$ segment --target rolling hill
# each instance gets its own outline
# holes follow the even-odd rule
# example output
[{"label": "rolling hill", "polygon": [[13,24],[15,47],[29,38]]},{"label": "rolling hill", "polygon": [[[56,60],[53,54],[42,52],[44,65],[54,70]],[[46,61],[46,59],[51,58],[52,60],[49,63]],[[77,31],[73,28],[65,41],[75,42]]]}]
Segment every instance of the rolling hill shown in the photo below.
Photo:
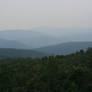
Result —
[{"label": "rolling hill", "polygon": [[5,31],[0,31],[0,38],[4,39],[11,40],[11,39],[17,41],[17,42],[25,44],[27,47],[28,45],[28,49],[37,48],[50,45],[56,44],[60,42],[60,39],[57,38],[53,36],[45,34],[41,32],[29,30],[3,30]]},{"label": "rolling hill", "polygon": [[26,45],[28,49],[38,48],[45,47],[56,44],[68,42],[74,41],[72,42],[79,41],[87,41],[85,42],[90,41],[91,43],[92,39],[92,29],[90,28],[91,29],[73,28],[59,28],[61,29],[57,28],[41,27],[39,28],[34,28],[30,30],[17,30],[19,29],[15,30],[0,30],[0,38],[3,39],[12,40],[16,41],[20,43],[22,43]]},{"label": "rolling hill", "polygon": [[44,53],[48,53],[50,55],[64,55],[68,54],[73,53],[82,49],[85,50],[90,47],[92,47],[92,42],[67,42],[69,43],[65,43],[54,45],[41,48],[34,49],[37,51],[44,52]]},{"label": "rolling hill", "polygon": [[20,49],[11,49],[7,48],[9,49],[5,48],[0,48],[0,58],[10,58],[23,57],[24,58],[29,57],[36,58],[46,56],[46,54],[36,51],[32,50],[28,50]]},{"label": "rolling hill", "polygon": [[14,40],[12,40],[0,39],[0,48],[19,48],[17,49],[22,48],[20,49],[24,48],[27,48],[27,46],[21,43]]}]

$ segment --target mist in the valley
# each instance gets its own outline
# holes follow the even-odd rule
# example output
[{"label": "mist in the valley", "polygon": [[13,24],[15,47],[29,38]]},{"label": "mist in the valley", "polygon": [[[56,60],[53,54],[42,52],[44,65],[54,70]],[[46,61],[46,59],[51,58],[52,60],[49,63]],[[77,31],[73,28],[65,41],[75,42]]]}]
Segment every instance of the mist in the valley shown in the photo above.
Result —
[{"label": "mist in the valley", "polygon": [[[92,4],[91,6],[92,1],[90,0],[4,0],[0,0],[0,39],[3,39],[5,43],[6,41],[4,40],[12,41],[10,40],[15,41],[22,44],[23,46],[23,44],[27,46],[27,48],[35,48],[47,46],[61,43],[65,42],[80,41],[92,41],[91,38],[92,40],[91,34],[92,36]],[[10,41],[9,43],[11,43]],[[6,44],[5,46],[7,46]]]}]

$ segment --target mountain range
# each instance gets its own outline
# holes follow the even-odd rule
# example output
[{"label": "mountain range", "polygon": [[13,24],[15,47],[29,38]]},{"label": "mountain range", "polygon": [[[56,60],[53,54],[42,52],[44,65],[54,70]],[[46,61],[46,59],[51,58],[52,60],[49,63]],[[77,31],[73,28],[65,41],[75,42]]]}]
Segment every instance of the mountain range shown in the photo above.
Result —
[{"label": "mountain range", "polygon": [[[0,52],[1,50],[0,55],[1,57],[3,52],[4,53],[3,56],[7,57],[7,56],[11,57],[10,56],[14,57],[16,56],[19,57],[17,56],[29,57],[27,56],[32,57],[44,56],[53,55],[64,55],[68,54],[73,53],[82,49],[85,50],[90,47],[92,47],[92,33],[91,29],[83,29],[85,30],[81,29],[80,30],[78,29],[60,29],[44,28],[36,28],[38,29],[26,30],[1,30],[0,33],[0,49],[1,47]],[[79,31],[74,31],[77,30]]]},{"label": "mountain range", "polygon": [[21,57],[25,57],[23,58],[27,57],[30,57],[35,58],[47,56],[56,55],[67,55],[73,53],[74,53],[81,50],[81,49],[85,51],[86,50],[89,48],[92,48],[92,42],[67,42],[69,43],[65,43],[54,45],[41,48],[33,49],[32,50],[28,49],[22,49],[8,48],[0,48],[0,58],[8,58]]},{"label": "mountain range", "polygon": [[34,50],[39,51],[44,53],[48,53],[50,55],[65,55],[69,54],[74,53],[77,51],[81,50],[85,50],[84,51],[89,48],[92,48],[92,42],[70,42],[66,43],[63,43],[55,45],[45,47],[36,49]]},{"label": "mountain range", "polygon": [[27,47],[24,47],[28,49],[39,48],[44,47],[52,45],[59,44],[67,42],[69,42],[74,41],[72,42],[81,41],[87,41],[85,42],[90,41],[91,43],[92,39],[91,41],[92,37],[92,29],[72,29],[74,28],[66,29],[51,28],[45,27],[39,27],[41,28],[36,28],[29,30],[1,30],[0,33],[0,39],[8,40],[8,41],[10,40],[15,41],[21,44],[23,44]]},{"label": "mountain range", "polygon": [[24,44],[20,42],[13,40],[0,39],[0,48],[16,48],[23,49],[21,48],[26,48],[28,47]]},{"label": "mountain range", "polygon": [[6,31],[0,31],[0,38],[3,39],[11,40],[11,39],[18,42],[26,45],[28,49],[36,48],[41,47],[47,46],[50,45],[55,44],[61,42],[59,41],[61,40],[56,37],[49,35],[47,35],[43,33],[35,31],[29,30],[8,30]]}]

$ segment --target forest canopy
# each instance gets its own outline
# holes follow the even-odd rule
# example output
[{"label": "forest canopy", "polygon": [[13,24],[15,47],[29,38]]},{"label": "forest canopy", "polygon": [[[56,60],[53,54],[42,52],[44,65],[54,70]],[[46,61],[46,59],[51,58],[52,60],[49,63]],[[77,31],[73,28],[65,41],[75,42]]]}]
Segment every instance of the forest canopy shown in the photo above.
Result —
[{"label": "forest canopy", "polygon": [[0,59],[0,92],[92,92],[92,48],[90,48],[86,51],[80,50],[81,51],[68,55],[63,55],[51,56],[40,58],[34,58],[36,59],[28,58],[14,58]]}]

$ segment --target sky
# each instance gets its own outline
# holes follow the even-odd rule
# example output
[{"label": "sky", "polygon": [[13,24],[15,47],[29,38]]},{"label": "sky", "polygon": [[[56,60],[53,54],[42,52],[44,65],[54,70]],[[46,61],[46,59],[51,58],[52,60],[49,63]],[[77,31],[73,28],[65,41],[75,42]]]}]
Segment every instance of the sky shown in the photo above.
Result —
[{"label": "sky", "polygon": [[92,26],[92,0],[0,0],[0,29],[30,29],[40,27],[47,26],[45,27],[60,28],[91,28]]}]

